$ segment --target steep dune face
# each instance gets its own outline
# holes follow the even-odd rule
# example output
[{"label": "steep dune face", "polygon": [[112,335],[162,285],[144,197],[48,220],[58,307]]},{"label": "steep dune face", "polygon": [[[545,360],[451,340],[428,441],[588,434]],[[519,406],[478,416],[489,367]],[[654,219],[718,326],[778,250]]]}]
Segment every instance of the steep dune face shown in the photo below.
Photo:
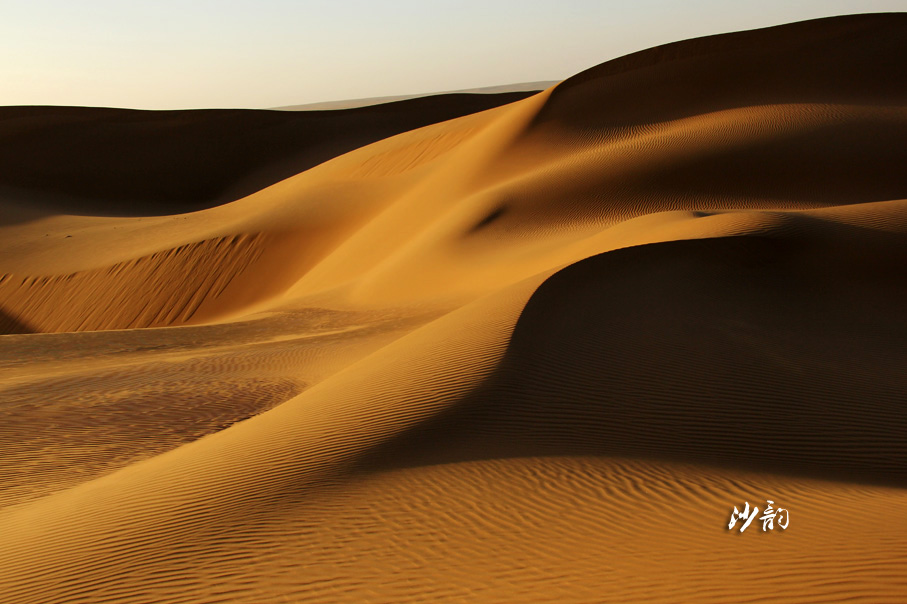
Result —
[{"label": "steep dune face", "polygon": [[[183,324],[196,317],[204,316],[204,305],[231,297],[230,286],[242,278],[244,272],[254,265],[261,255],[263,245],[257,237],[238,236],[205,241],[101,269],[41,279],[26,279],[17,283],[9,274],[0,280],[0,287],[10,291],[6,299],[10,306],[27,310],[19,315],[31,329],[43,332],[93,330]],[[143,282],[155,295],[144,304],[135,302],[137,290],[134,286],[136,280]],[[66,306],[62,307],[59,290],[69,293]],[[101,294],[105,303],[99,306],[95,297]]]},{"label": "steep dune face", "polygon": [[[907,320],[901,307],[907,288],[897,269],[907,263],[903,228],[895,234],[823,220],[816,214],[786,213],[771,227],[738,236],[658,243],[623,249],[592,257],[559,271],[538,288],[522,312],[507,349],[494,374],[452,413],[397,444],[388,458],[412,463],[421,450],[432,463],[450,463],[475,458],[582,454],[684,461],[753,470],[907,485],[907,450],[902,437],[907,430],[901,369],[906,361]],[[885,202],[889,213],[907,217],[907,201]]]},{"label": "steep dune face", "polygon": [[[900,601],[907,597],[907,461],[905,413],[907,214],[907,15],[843,17],[677,43],[603,64],[531,98],[404,133],[355,149],[232,203],[184,214],[140,218],[32,213],[18,205],[0,228],[0,325],[11,334],[0,338],[0,410],[9,418],[0,434],[0,591],[7,602],[566,601]],[[726,530],[732,509],[747,502],[765,510],[767,499],[790,512],[790,527],[767,531],[758,518],[745,533]]]}]

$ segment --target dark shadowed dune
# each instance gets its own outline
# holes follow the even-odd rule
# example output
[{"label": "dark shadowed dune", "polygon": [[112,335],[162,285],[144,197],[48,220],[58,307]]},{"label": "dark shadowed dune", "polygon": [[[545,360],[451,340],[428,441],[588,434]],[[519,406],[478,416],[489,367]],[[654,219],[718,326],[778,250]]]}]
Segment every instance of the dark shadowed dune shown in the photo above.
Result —
[{"label": "dark shadowed dune", "polygon": [[551,121],[579,135],[592,129],[625,128],[672,120],[722,109],[782,103],[830,103],[904,106],[907,102],[907,40],[904,36],[907,12],[833,17],[756,30],[716,35],[663,45],[618,58],[577,74],[556,86],[549,103],[536,119],[538,127]]},{"label": "dark shadowed dune", "polygon": [[0,107],[0,187],[52,196],[60,210],[73,213],[130,216],[168,214],[192,211],[235,200],[355,148],[413,129],[520,100],[535,93],[531,91],[495,94],[460,94],[438,95],[354,109],[298,112],[231,109],[160,111],[75,107]]},{"label": "dark shadowed dune", "polygon": [[455,409],[376,454],[371,463],[448,463],[515,456],[601,455],[694,462],[739,469],[907,486],[907,388],[900,376],[907,361],[907,318],[900,302],[907,299],[907,286],[898,269],[907,265],[907,241],[901,236],[804,219],[792,220],[774,234],[659,243],[614,251],[581,261],[553,275],[530,297],[515,327],[507,350],[494,373]]}]

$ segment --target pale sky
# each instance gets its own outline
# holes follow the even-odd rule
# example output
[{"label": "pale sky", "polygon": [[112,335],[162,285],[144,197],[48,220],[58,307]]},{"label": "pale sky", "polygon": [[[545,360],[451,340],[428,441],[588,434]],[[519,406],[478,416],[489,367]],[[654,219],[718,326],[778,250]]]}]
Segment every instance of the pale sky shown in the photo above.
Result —
[{"label": "pale sky", "polygon": [[853,13],[907,11],[907,0],[552,0],[225,0],[159,0],[152,2],[121,0],[0,0],[0,105],[78,105],[160,109],[222,107],[260,108],[345,99],[452,90],[540,80],[559,80],[613,58],[659,44],[703,35],[748,29],[825,16]]}]

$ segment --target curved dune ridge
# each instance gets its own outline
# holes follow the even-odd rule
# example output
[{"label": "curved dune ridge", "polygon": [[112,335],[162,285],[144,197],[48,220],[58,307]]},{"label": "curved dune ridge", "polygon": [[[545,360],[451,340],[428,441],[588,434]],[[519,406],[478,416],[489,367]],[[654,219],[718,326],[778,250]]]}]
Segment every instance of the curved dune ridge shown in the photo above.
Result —
[{"label": "curved dune ridge", "polygon": [[[903,601],[907,596],[907,310],[907,170],[907,14],[838,17],[669,44],[601,64],[548,90],[505,105],[448,98],[443,112],[426,99],[380,110],[406,114],[408,129],[369,108],[355,110],[369,133],[338,130],[318,144],[335,151],[306,165],[280,144],[261,162],[296,167],[292,175],[242,181],[257,168],[210,158],[196,181],[194,164],[153,186],[133,176],[166,169],[161,147],[147,147],[147,156],[84,157],[80,175],[33,161],[0,198],[0,403],[0,600],[11,603],[444,601],[551,602]],[[727,530],[732,509],[771,501],[789,512],[788,528]],[[22,129],[48,150],[70,142],[51,110],[14,109]],[[268,138],[243,120],[232,122],[234,141]]]}]

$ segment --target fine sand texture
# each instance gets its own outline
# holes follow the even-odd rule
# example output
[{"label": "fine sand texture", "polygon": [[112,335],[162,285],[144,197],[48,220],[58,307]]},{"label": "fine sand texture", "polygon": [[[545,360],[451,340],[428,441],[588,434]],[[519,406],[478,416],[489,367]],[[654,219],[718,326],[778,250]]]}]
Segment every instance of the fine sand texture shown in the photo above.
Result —
[{"label": "fine sand texture", "polygon": [[[832,18],[674,43],[606,62],[537,94],[436,96],[341,111],[136,112],[106,108],[0,108],[0,549],[0,600],[3,604],[381,602],[905,602],[907,594],[907,13]],[[747,503],[760,513],[745,531],[727,529],[733,511]],[[786,511],[786,528],[759,520],[769,500]]]}]

